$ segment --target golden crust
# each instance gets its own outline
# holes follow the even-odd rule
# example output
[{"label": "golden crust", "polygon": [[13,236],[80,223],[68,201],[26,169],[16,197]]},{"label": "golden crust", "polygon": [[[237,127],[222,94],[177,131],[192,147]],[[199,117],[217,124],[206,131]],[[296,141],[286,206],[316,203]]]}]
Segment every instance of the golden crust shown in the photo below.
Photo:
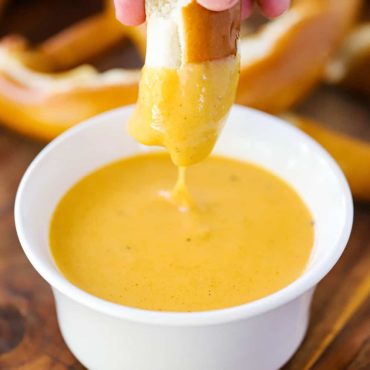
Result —
[{"label": "golden crust", "polygon": [[[251,61],[245,61],[243,57],[249,54],[254,50],[249,50],[250,45],[242,40],[241,45],[241,52],[242,58],[240,80],[236,99],[237,103],[246,105],[272,113],[278,113],[290,107],[305,96],[322,78],[326,64],[329,60],[355,19],[360,8],[361,0],[344,0],[339,2],[335,0],[300,0],[290,11],[267,26],[257,37],[262,41],[265,32],[270,32],[268,28],[275,26],[278,22],[283,30],[276,38],[272,46],[266,53]],[[291,16],[290,24],[287,19]]]},{"label": "golden crust", "polygon": [[98,86],[94,87],[78,88],[64,92],[52,93],[43,92],[28,88],[17,84],[5,77],[0,75],[0,107],[2,124],[24,135],[47,141],[52,139],[70,127],[92,116],[113,108],[124,105],[133,104],[136,100],[138,92],[138,87],[136,83],[132,84],[119,84],[107,86]]},{"label": "golden crust", "polygon": [[191,3],[182,9],[183,28],[185,40],[184,63],[199,63],[223,58],[237,54],[237,40],[239,36],[240,26],[240,2],[228,10],[220,12],[210,11],[199,5],[196,1],[192,1]]},{"label": "golden crust", "polygon": [[339,51],[336,57],[329,64],[326,71],[326,82],[333,84],[339,84],[345,87],[370,95],[370,75],[369,71],[370,65],[370,22],[363,23],[354,28],[348,36]]},{"label": "golden crust", "polygon": [[[125,36],[125,27],[117,21],[113,23],[109,17],[104,14],[99,14],[86,19],[65,30],[45,41],[37,51],[50,61],[57,70],[65,70],[73,67],[79,64],[78,60],[89,60],[112,47]],[[93,40],[93,47],[90,46]]]},{"label": "golden crust", "polygon": [[287,119],[320,143],[334,158],[338,163],[345,174],[350,186],[352,192],[355,198],[362,201],[370,201],[370,143],[347,136],[347,135],[324,128],[320,123],[295,115],[287,115]]}]

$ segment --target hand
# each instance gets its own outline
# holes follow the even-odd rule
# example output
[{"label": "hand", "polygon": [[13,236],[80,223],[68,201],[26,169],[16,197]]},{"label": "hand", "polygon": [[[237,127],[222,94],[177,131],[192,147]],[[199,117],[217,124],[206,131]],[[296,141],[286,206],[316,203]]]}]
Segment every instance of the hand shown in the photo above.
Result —
[{"label": "hand", "polygon": [[[127,25],[137,25],[143,23],[145,20],[145,13],[144,0],[115,0],[116,15],[119,21]],[[241,12],[243,19],[248,17],[250,15],[254,1],[257,2],[261,8],[264,14],[268,17],[277,17],[287,10],[290,4],[290,0],[241,0],[242,8]],[[199,4],[210,10],[219,11],[225,10],[233,6],[239,0],[197,0]]]}]

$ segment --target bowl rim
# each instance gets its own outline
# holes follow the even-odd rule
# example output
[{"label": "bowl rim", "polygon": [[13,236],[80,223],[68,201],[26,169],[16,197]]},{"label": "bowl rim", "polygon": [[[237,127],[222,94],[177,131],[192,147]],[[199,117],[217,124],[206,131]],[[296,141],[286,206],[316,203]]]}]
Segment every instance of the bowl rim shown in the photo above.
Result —
[{"label": "bowl rim", "polygon": [[202,326],[220,324],[243,319],[262,314],[275,309],[294,300],[313,288],[332,268],[340,257],[346,247],[352,227],[353,219],[353,205],[352,196],[346,179],[338,165],[325,149],[305,133],[281,119],[263,112],[242,106],[234,105],[232,110],[241,110],[243,114],[251,114],[272,121],[277,125],[283,126],[309,145],[322,157],[326,160],[337,179],[345,200],[345,221],[336,244],[326,256],[305,272],[300,277],[284,288],[270,295],[248,303],[228,308],[214,310],[194,312],[172,312],[154,311],[130,307],[106,301],[82,290],[71,283],[56,269],[52,269],[38,257],[34,250],[34,246],[28,240],[23,227],[22,215],[23,199],[26,187],[31,178],[33,172],[42,160],[56,147],[76,134],[92,126],[100,124],[101,120],[121,115],[126,111],[132,110],[132,106],[127,106],[102,113],[87,120],[69,129],[52,141],[44,148],[40,152],[31,163],[23,176],[17,191],[15,202],[14,215],[17,234],[24,252],[36,271],[56,290],[76,302],[109,316],[147,324],[179,326]]}]

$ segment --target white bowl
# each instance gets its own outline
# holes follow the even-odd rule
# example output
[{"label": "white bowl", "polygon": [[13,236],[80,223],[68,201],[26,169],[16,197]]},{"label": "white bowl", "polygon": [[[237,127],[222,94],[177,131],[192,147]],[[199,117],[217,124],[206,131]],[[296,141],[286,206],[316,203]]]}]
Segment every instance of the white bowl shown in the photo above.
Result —
[{"label": "white bowl", "polygon": [[54,294],[60,329],[67,344],[76,357],[89,369],[115,370],[269,370],[279,368],[292,356],[306,334],[310,304],[315,286],[336,263],[347,243],[352,225],[353,207],[349,187],[341,171],[327,152],[301,131],[272,116],[239,106],[234,106],[214,152],[256,163],[271,170],[291,184],[301,196],[311,211],[315,221],[315,241],[309,264],[304,274],[287,287],[265,298],[239,306],[220,310],[190,313],[171,313],[142,310],[111,303],[84,292],[65,279],[56,268],[49,251],[48,232],[51,215],[60,198],[78,180],[98,167],[117,159],[138,153],[159,150],[138,145],[124,130],[133,107],[127,107],[102,114],[66,132],[46,147],[30,165],[19,187],[15,207],[15,217],[17,232],[25,253],[34,267],[51,286]]}]

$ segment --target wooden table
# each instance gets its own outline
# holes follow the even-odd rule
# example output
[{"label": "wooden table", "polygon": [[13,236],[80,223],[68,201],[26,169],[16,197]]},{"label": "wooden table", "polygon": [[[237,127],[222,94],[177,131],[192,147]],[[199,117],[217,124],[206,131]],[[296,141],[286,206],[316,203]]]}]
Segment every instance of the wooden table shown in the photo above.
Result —
[{"label": "wooden table", "polygon": [[[22,174],[43,145],[0,129],[0,369],[49,370],[70,370],[83,368],[68,350],[61,337],[56,322],[54,305],[50,288],[33,269],[22,252],[16,235],[13,218],[14,197]],[[322,282],[315,293],[309,330],[301,347],[284,369],[295,370],[313,369],[318,370],[342,369],[355,370],[370,370],[370,204],[356,204],[354,227],[347,249],[337,265]],[[42,39],[46,32],[55,32],[67,22],[63,17],[71,21],[79,18],[86,12],[92,12],[98,9],[97,1],[74,1],[75,11],[70,11],[70,2],[45,0],[22,0],[11,6],[6,19],[0,22],[0,34],[16,30],[28,35],[35,41]],[[370,111],[366,100],[332,88],[321,87],[299,107],[299,111],[311,117],[325,121],[330,126],[370,140]],[[58,21],[53,23],[44,17],[49,12],[56,13]]]}]

